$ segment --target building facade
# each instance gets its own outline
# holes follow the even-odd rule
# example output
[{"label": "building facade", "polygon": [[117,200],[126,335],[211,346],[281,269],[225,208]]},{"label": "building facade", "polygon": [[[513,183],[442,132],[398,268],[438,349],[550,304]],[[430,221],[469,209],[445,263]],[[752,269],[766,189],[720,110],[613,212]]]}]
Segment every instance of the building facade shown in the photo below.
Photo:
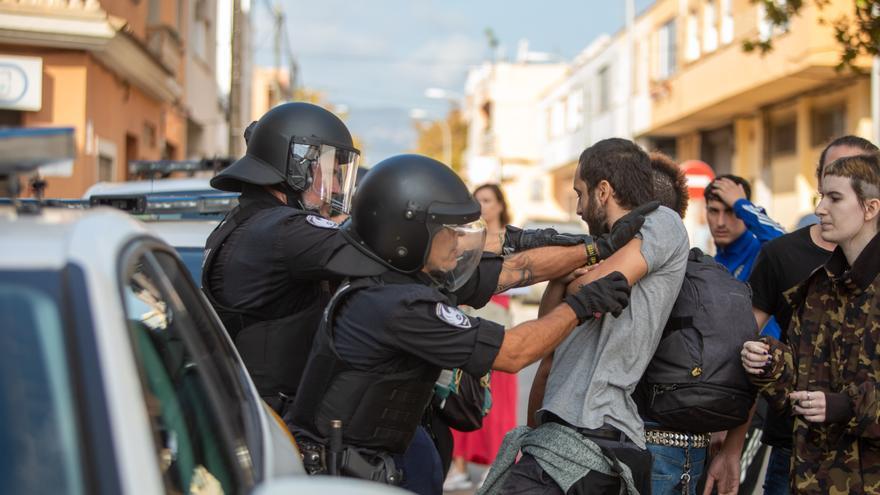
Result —
[{"label": "building facade", "polygon": [[[819,19],[835,19],[853,7],[850,0],[833,0],[821,11],[811,2],[805,2],[801,13],[784,29],[772,29],[762,9],[747,0],[659,0],[643,15],[654,28],[636,43],[647,55],[651,101],[650,122],[635,133],[647,146],[663,148],[680,160],[699,159],[711,165],[717,174],[734,173],[753,183],[753,200],[764,207],[783,225],[791,229],[803,215],[813,210],[816,193],[815,169],[821,149],[836,136],[853,133],[870,139],[872,128],[870,117],[870,86],[868,76],[834,71],[841,54],[830,24]],[[741,45],[745,39],[772,39],[774,50],[766,55],[744,52]],[[868,67],[870,60],[858,60],[857,64]]]},{"label": "building facade", "polygon": [[223,70],[217,59],[229,50],[218,42],[218,27],[224,11],[218,9],[218,0],[0,0],[0,126],[54,126],[75,128],[77,155],[72,165],[48,168],[40,171],[47,182],[46,197],[79,197],[95,182],[127,180],[130,160],[176,159],[224,156],[227,149],[228,136],[222,91],[218,90],[218,72]]},{"label": "building facade", "polygon": [[554,219],[567,218],[552,197],[552,184],[541,169],[542,151],[538,137],[542,127],[538,103],[542,94],[565,74],[568,65],[560,63],[536,63],[527,61],[527,56],[520,56],[518,61],[487,63],[469,72],[466,84],[463,113],[468,126],[467,148],[464,154],[464,178],[472,187],[488,182],[501,183],[507,196],[514,223],[523,224],[526,220],[539,218]]},{"label": "building facade", "polygon": [[185,94],[183,100],[183,106],[187,116],[186,139],[186,159],[194,159],[224,157],[228,156],[229,129],[226,112],[226,98],[228,91],[222,93],[218,80],[218,40],[218,0],[192,0],[184,3],[187,9],[188,39],[184,46],[186,70]]}]

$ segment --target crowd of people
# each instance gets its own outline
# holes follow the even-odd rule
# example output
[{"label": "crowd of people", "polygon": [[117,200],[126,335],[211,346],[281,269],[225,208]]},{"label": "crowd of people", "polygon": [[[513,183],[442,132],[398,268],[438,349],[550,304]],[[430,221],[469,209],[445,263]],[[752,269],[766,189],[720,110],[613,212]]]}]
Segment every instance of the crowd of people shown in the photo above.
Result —
[{"label": "crowd of people", "polygon": [[[271,110],[247,130],[247,154],[211,180],[218,189],[241,192],[240,202],[207,241],[202,286],[236,344],[261,395],[280,414],[296,438],[308,473],[352,476],[399,486],[420,494],[439,494],[446,488],[470,488],[466,463],[491,464],[478,493],[697,493],[737,493],[740,481],[740,455],[758,394],[770,404],[764,441],[773,446],[764,493],[880,493],[880,402],[877,397],[880,296],[880,160],[872,143],[854,136],[840,137],[823,150],[817,172],[821,200],[815,208],[819,223],[788,234],[751,200],[750,183],[739,176],[722,175],[705,187],[706,216],[717,250],[714,260],[690,247],[683,220],[688,203],[687,181],[673,160],[621,138],[606,139],[588,146],[580,156],[572,186],[578,196],[577,213],[588,225],[590,235],[565,234],[551,229],[524,230],[508,225],[507,203],[498,185],[486,184],[471,193],[450,167],[422,155],[397,155],[378,162],[355,188],[358,152],[344,123],[325,109],[305,103],[287,103]],[[513,325],[510,318],[508,289],[549,281],[536,319]],[[529,397],[527,426],[516,426],[516,372],[539,360],[540,364]]]}]

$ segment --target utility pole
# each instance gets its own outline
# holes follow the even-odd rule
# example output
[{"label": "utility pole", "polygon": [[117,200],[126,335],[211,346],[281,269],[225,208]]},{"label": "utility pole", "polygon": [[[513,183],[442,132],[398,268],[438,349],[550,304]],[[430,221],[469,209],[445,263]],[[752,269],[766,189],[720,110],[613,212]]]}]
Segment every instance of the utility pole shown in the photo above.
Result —
[{"label": "utility pole", "polygon": [[274,66],[275,70],[274,77],[274,94],[276,102],[269,102],[271,107],[280,103],[287,98],[282,93],[280,77],[281,77],[281,69],[282,33],[284,17],[282,8],[277,2],[273,7],[273,14],[275,27],[274,38]]},{"label": "utility pole", "polygon": [[241,0],[232,0],[231,72],[230,88],[228,104],[228,126],[229,130],[228,143],[229,155],[233,158],[239,157],[242,153],[241,145],[243,140],[241,126],[242,118],[241,114],[242,62],[242,21]]},{"label": "utility pole", "polygon": [[880,143],[880,56],[874,55],[871,70],[871,100],[872,134],[872,141],[875,143]]}]

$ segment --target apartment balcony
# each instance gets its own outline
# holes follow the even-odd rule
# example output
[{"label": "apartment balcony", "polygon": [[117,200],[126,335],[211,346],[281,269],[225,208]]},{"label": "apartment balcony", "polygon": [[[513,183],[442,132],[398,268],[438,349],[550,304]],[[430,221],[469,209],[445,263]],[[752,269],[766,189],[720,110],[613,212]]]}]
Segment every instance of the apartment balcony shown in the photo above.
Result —
[{"label": "apartment balcony", "polygon": [[[0,44],[85,51],[90,53],[107,68],[153,97],[161,101],[174,101],[182,95],[182,89],[175,78],[180,59],[180,41],[172,34],[156,34],[151,48],[132,35],[126,19],[108,15],[101,7],[97,0],[0,0]],[[175,60],[175,47],[178,55]]]},{"label": "apartment balcony", "polygon": [[[766,55],[742,52],[742,35],[732,42],[681,66],[671,78],[650,83],[651,117],[648,125],[640,129],[640,134],[675,135],[726,123],[735,116],[752,113],[764,106],[834,83],[846,82],[847,78],[834,69],[839,60],[839,48],[829,25],[820,25],[816,8],[805,8],[801,16],[792,21],[790,30],[773,38],[774,50]],[[756,25],[754,9],[737,18],[737,23]],[[757,36],[757,27],[749,28],[742,33],[749,37]]]},{"label": "apartment balcony", "polygon": [[0,0],[0,9],[5,9],[9,8],[25,10],[65,10],[71,12],[84,12],[97,11],[101,10],[100,5],[98,0]]},{"label": "apartment balcony", "polygon": [[177,75],[180,64],[183,54],[183,46],[178,33],[176,29],[166,25],[156,25],[147,27],[147,48],[158,60],[173,76]]}]

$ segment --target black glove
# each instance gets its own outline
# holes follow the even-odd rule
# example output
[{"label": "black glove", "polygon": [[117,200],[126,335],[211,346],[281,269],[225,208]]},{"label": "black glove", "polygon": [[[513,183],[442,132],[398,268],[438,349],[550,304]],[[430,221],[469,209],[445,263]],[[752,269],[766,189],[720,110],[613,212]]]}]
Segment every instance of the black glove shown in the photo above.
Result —
[{"label": "black glove", "polygon": [[580,235],[576,234],[560,233],[551,228],[543,229],[534,229],[524,230],[508,224],[505,229],[504,242],[502,248],[502,254],[506,255],[535,248],[549,246],[572,246],[581,243],[593,243],[593,237],[589,235]]},{"label": "black glove", "polygon": [[[645,219],[645,215],[653,211],[659,207],[660,203],[657,201],[651,201],[640,206],[632,210],[617,221],[612,228],[610,233],[600,236],[596,241],[596,262],[603,260],[609,257],[620,248],[625,245],[634,238],[644,224]],[[590,258],[587,264],[594,264]],[[588,257],[591,253],[588,245]]]},{"label": "black glove", "polygon": [[604,277],[581,287],[577,293],[569,295],[565,298],[565,302],[571,306],[577,316],[579,324],[592,318],[597,314],[611,313],[615,317],[619,316],[623,309],[629,304],[630,286],[622,273],[615,271]]}]

